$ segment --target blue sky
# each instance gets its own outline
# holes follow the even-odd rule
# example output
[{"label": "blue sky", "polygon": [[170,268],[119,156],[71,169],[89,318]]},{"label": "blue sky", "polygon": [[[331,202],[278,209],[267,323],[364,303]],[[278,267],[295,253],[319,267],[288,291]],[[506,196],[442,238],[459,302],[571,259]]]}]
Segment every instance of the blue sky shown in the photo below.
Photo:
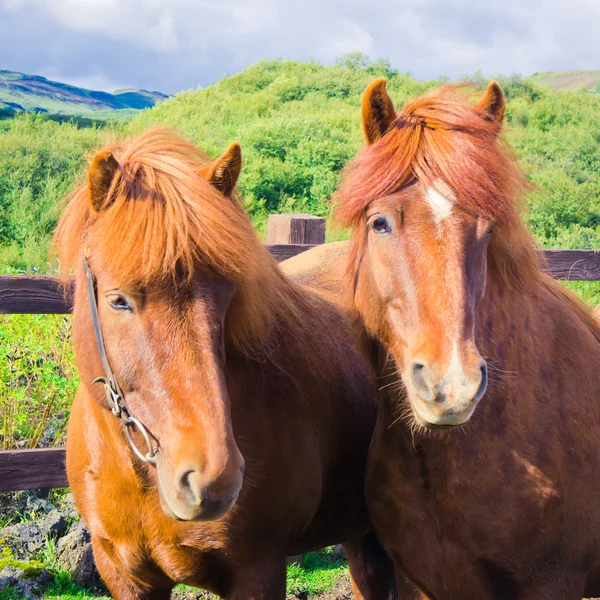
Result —
[{"label": "blue sky", "polygon": [[288,58],[331,63],[348,52],[359,50],[374,58],[387,57],[394,67],[422,79],[445,75],[453,79],[480,69],[485,75],[520,73],[527,75],[540,70],[600,69],[600,0],[505,0],[493,2],[464,0],[33,0],[0,0],[0,68],[38,74],[77,85],[110,91],[122,87],[153,89],[169,93],[210,84],[227,73],[232,74],[261,58]]}]

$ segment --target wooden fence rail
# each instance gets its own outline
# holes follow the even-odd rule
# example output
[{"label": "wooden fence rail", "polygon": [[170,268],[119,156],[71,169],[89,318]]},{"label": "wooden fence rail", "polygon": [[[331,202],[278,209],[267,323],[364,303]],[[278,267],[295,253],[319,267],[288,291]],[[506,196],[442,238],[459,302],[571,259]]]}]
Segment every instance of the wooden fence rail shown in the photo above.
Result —
[{"label": "wooden fence rail", "polygon": [[[62,487],[67,485],[65,469],[65,448],[0,451],[0,491]],[[37,276],[0,276],[0,314],[67,314],[71,309],[69,298],[73,295],[62,288],[58,278]],[[270,215],[267,238],[269,251],[278,262],[296,255],[325,241],[325,220],[307,215]],[[600,281],[600,251],[592,250],[544,250],[549,272],[557,279],[576,281]]]}]

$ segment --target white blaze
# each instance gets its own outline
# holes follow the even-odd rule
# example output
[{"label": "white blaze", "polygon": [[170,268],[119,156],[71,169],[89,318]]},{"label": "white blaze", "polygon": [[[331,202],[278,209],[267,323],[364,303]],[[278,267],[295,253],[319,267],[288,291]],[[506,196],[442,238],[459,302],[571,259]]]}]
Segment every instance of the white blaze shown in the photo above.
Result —
[{"label": "white blaze", "polygon": [[438,225],[452,213],[452,201],[454,196],[450,189],[442,181],[437,180],[434,186],[427,188],[425,197],[430,206],[435,220]]},{"label": "white blaze", "polygon": [[444,379],[451,380],[457,378],[464,378],[464,374],[463,370],[459,356],[458,350],[458,346],[456,342],[453,343],[453,351],[451,361]]}]

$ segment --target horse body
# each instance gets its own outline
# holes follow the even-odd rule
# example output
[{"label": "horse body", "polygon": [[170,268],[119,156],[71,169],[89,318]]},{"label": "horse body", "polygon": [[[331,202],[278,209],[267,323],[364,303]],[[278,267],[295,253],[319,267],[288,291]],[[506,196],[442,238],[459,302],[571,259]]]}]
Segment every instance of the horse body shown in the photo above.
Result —
[{"label": "horse body", "polygon": [[363,104],[363,122],[368,145],[350,165],[338,194],[337,216],[354,230],[352,242],[330,253],[315,249],[284,263],[286,272],[307,283],[348,314],[359,333],[358,343],[379,378],[379,411],[368,462],[366,494],[375,529],[395,565],[397,583],[407,585],[406,597],[452,600],[575,599],[598,593],[600,558],[600,516],[595,507],[600,489],[598,472],[600,407],[600,331],[588,308],[541,270],[531,237],[520,220],[518,198],[526,185],[511,156],[497,142],[505,106],[501,90],[493,83],[480,103],[472,109],[445,90],[420,98],[397,115],[380,79],[367,90]]},{"label": "horse body", "polygon": [[[381,344],[375,352],[364,340],[370,337],[362,326],[358,344],[378,375],[379,412],[369,456],[366,488],[370,512],[381,542],[397,566],[397,581],[410,584],[401,598],[488,600],[516,598],[581,598],[585,581],[600,563],[600,515],[594,509],[600,489],[597,472],[600,407],[597,401],[598,380],[588,374],[600,372],[600,352],[594,350],[596,341],[587,324],[558,297],[552,286],[535,297],[526,297],[488,279],[487,291],[477,310],[477,342],[483,356],[490,358],[490,382],[485,398],[467,424],[460,429],[428,432],[407,427],[401,415],[405,408],[398,398],[395,369]],[[345,278],[351,256],[351,243],[342,242],[307,251],[282,263],[283,271],[346,311],[359,329],[361,315],[348,303],[351,298]],[[546,586],[548,578],[557,584],[554,595],[545,595],[536,586]],[[586,594],[598,594],[590,579]],[[573,382],[574,360],[580,377]],[[566,579],[572,589],[559,587]],[[566,388],[577,392],[565,396]]]},{"label": "horse body", "polygon": [[[154,474],[149,470],[139,473],[132,464],[132,452],[124,451],[123,438],[118,421],[90,397],[83,385],[75,401],[68,439],[68,474],[79,507],[99,547],[119,569],[144,582],[162,578],[168,587],[174,581],[202,587],[228,598],[240,572],[265,562],[284,576],[284,557],[347,540],[357,539],[370,528],[364,506],[362,472],[371,431],[364,425],[373,421],[373,410],[362,401],[371,393],[364,386],[360,363],[353,364],[356,381],[341,380],[337,382],[309,381],[299,361],[293,365],[293,353],[287,366],[291,371],[273,371],[269,366],[241,357],[228,357],[226,374],[235,433],[246,464],[246,484],[231,513],[214,523],[176,522],[161,511]],[[285,354],[288,341],[281,339],[277,350],[278,358]],[[337,317],[323,306],[320,313],[333,321]],[[314,390],[308,398],[303,389]]]},{"label": "horse body", "polygon": [[[55,235],[64,265],[76,265],[73,341],[82,382],[72,408],[67,441],[67,472],[77,505],[91,532],[96,563],[113,596],[120,600],[167,598],[176,582],[201,587],[226,598],[284,598],[286,556],[346,541],[357,597],[385,599],[390,583],[390,571],[370,562],[370,525],[364,499],[365,460],[375,417],[371,380],[354,348],[346,319],[337,309],[285,278],[253,232],[248,219],[231,195],[239,169],[239,147],[207,166],[192,147],[171,134],[150,132],[126,147],[112,148],[97,155],[90,170],[89,187],[77,191]],[[159,446],[151,465],[136,459],[122,424],[109,410],[100,386],[92,381],[103,372],[96,349],[82,263],[84,254],[96,278],[98,312],[109,362],[119,380],[129,414],[135,414]],[[136,445],[143,441],[136,426],[131,434]]]},{"label": "horse body", "polygon": [[[521,302],[518,312],[505,292],[506,306],[482,307],[481,338],[477,340],[484,356],[494,357],[496,373],[484,400],[463,430],[413,434],[398,422],[397,397],[382,397],[367,480],[367,492],[374,521],[384,546],[407,577],[431,598],[484,599],[533,597],[581,598],[586,578],[600,562],[600,517],[594,509],[600,488],[597,472],[599,407],[597,401],[598,381],[585,375],[599,371],[600,353],[589,353],[595,342],[586,326],[551,295]],[[536,589],[547,585],[550,579],[558,587],[548,596]],[[573,357],[577,357],[580,378],[573,382]],[[556,359],[556,345],[567,346],[569,352]],[[565,398],[564,390],[574,385],[577,393]],[[517,335],[516,331],[528,331],[527,339]],[[551,326],[545,310],[552,310]]]}]

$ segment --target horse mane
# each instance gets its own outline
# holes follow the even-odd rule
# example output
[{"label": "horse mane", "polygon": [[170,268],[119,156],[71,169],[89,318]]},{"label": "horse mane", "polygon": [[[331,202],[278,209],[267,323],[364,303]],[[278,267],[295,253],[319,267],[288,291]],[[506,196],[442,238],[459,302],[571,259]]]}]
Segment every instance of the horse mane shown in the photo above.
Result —
[{"label": "horse mane", "polygon": [[87,183],[78,187],[71,196],[54,236],[53,245],[57,249],[63,273],[67,273],[82,260],[84,249],[89,252],[92,265],[96,261],[120,282],[148,286],[159,284],[171,285],[174,289],[189,282],[194,273],[201,270],[219,274],[236,285],[236,292],[226,325],[228,338],[239,349],[247,350],[267,338],[275,321],[295,328],[301,320],[296,293],[256,234],[247,215],[236,198],[226,198],[202,176],[201,169],[210,162],[207,156],[175,133],[155,128],[130,141],[106,146],[120,164],[109,189],[104,208],[97,213],[91,202]]},{"label": "horse mane", "polygon": [[366,233],[364,223],[367,207],[376,199],[399,192],[417,181],[432,187],[439,178],[454,192],[456,206],[473,214],[487,218],[496,223],[488,248],[488,266],[491,275],[526,293],[534,293],[539,286],[550,287],[552,292],[574,307],[600,340],[600,331],[596,322],[586,314],[591,312],[576,295],[558,290],[563,287],[543,274],[544,265],[532,234],[523,223],[524,195],[531,188],[501,130],[502,122],[495,121],[469,103],[466,93],[458,93],[458,86],[445,86],[427,93],[406,105],[399,113],[381,139],[364,147],[345,169],[341,183],[335,196],[335,218],[341,225],[364,230],[354,237],[350,268],[358,267]]}]

